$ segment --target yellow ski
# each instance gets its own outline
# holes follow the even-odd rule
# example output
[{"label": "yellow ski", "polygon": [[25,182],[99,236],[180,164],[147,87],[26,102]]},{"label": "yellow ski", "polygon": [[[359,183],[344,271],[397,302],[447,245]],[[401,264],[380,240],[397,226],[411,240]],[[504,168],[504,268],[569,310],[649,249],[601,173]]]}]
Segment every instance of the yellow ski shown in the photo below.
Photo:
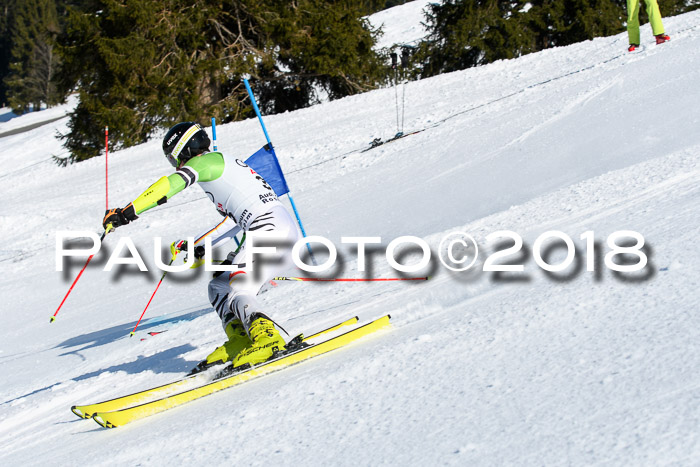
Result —
[{"label": "yellow ski", "polygon": [[[186,377],[182,379],[156,387],[113,399],[88,405],[78,405],[71,407],[72,412],[79,417],[86,419],[91,418],[96,412],[109,412],[144,403],[156,398],[160,399],[169,395],[180,393],[189,389],[201,386],[207,379],[208,375],[204,373]],[[313,340],[321,336],[326,335],[343,327],[354,324],[358,322],[358,317],[354,317],[343,322],[303,338],[304,343]]]},{"label": "yellow ski", "polygon": [[109,411],[99,411],[93,415],[93,419],[102,426],[108,428],[113,428],[166,410],[224,389],[243,383],[249,380],[281,369],[344,346],[389,325],[391,316],[387,315],[369,323],[330,339],[314,344],[278,358],[255,366],[250,369],[221,378],[204,385],[149,402],[119,410]]}]

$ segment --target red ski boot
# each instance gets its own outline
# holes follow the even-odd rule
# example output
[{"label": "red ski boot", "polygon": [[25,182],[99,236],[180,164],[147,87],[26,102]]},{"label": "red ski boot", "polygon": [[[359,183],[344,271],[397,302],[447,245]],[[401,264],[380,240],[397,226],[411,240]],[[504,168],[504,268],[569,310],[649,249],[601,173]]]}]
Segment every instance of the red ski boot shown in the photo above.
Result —
[{"label": "red ski boot", "polygon": [[660,34],[655,36],[657,45],[665,42],[670,40],[670,38],[668,35],[664,34]]}]

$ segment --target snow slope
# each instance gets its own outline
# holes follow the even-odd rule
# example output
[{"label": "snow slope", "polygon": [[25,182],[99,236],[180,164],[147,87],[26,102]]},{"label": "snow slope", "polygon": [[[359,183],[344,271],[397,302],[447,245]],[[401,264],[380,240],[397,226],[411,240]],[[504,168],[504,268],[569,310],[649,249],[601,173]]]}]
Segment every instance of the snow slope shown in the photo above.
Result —
[{"label": "snow slope", "polygon": [[10,108],[0,108],[0,136],[13,130],[40,124],[49,121],[65,116],[77,103],[77,96],[71,94],[65,104],[59,105],[40,111],[32,112],[22,115],[21,118],[14,114]]},{"label": "snow slope", "polygon": [[[46,161],[63,150],[53,134],[66,130],[66,119],[2,139],[0,226],[3,243],[0,262],[3,325],[0,350],[0,462],[4,465],[69,465],[102,462],[117,465],[211,464],[250,463],[369,465],[697,464],[700,454],[700,249],[700,94],[700,11],[664,20],[672,42],[652,46],[648,26],[643,27],[646,50],[628,55],[625,35],[603,38],[406,85],[405,132],[423,131],[363,153],[372,139],[392,137],[396,131],[395,90],[385,89],[265,119],[308,232],[334,240],[344,261],[332,274],[360,278],[354,251],[340,245],[340,236],[382,236],[384,246],[397,237],[410,234],[425,239],[436,253],[445,234],[462,230],[474,236],[482,252],[475,268],[455,274],[434,260],[430,281],[419,283],[282,283],[260,296],[267,309],[292,333],[321,327],[357,313],[363,320],[391,312],[394,329],[336,352],[118,429],[104,430],[71,414],[70,406],[104,399],[176,379],[223,341],[223,332],[206,299],[207,274],[168,275],[134,338],[127,338],[161,274],[153,268],[152,237],[161,235],[167,242],[201,231],[219,219],[199,188],[191,189],[109,236],[52,325],[48,321],[85,260],[70,261],[66,273],[55,271],[55,235],[58,230],[97,230],[104,211],[104,157],[61,168]],[[158,140],[110,155],[109,204],[124,205],[169,169]],[[613,274],[603,263],[609,234],[632,229],[644,235],[649,262],[641,273]],[[576,263],[561,273],[545,274],[532,257],[536,238],[551,229],[566,232],[577,245]],[[501,229],[523,236],[526,254],[509,257],[524,263],[524,272],[498,275],[480,270],[492,247],[485,237]],[[219,149],[246,158],[265,142],[256,119],[218,127]],[[132,236],[152,271],[147,275],[129,267],[113,273],[102,272],[109,251],[122,236]],[[375,277],[395,276],[380,250],[369,256],[368,273]],[[596,272],[586,271],[586,243],[579,237],[589,230],[596,234]],[[564,250],[556,247],[547,258],[553,264],[563,260]]]},{"label": "snow slope", "polygon": [[382,34],[376,45],[377,48],[390,48],[396,44],[414,44],[421,40],[427,34],[423,24],[425,17],[424,11],[433,0],[416,0],[390,8],[374,14],[368,17],[369,21],[373,28],[382,28]]}]

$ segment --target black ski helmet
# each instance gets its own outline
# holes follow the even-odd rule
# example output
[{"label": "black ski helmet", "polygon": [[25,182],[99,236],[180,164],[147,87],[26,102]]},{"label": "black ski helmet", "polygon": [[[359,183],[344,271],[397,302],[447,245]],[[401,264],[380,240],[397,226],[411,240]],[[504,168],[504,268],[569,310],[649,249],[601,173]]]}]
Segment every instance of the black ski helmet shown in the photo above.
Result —
[{"label": "black ski helmet", "polygon": [[200,125],[194,122],[182,122],[171,127],[165,136],[162,145],[164,153],[169,162],[175,167],[177,167],[191,158],[205,152],[210,147],[210,140],[205,130],[202,129]]}]

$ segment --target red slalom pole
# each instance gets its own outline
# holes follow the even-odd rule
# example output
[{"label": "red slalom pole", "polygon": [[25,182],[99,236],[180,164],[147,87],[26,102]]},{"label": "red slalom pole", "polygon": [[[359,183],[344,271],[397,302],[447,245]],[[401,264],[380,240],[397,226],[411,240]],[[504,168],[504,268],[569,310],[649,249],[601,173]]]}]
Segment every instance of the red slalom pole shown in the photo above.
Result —
[{"label": "red slalom pole", "polygon": [[105,175],[106,181],[105,185],[106,193],[106,210],[109,210],[108,195],[108,126],[106,126],[105,129],[105,158],[106,156],[105,163]]},{"label": "red slalom pole", "polygon": [[405,278],[320,278],[298,277],[275,277],[271,280],[288,281],[304,281],[327,282],[367,282],[390,281],[424,281],[429,280],[429,277]]},{"label": "red slalom pole", "polygon": [[[168,271],[164,271],[157,285],[148,302],[136,324],[134,328],[131,332],[129,337],[133,337],[137,328],[145,314],[145,313],[149,306],[162,282]],[[175,258],[173,257],[168,265],[171,266]]]},{"label": "red slalom pole", "polygon": [[[94,254],[90,255],[85,264],[73,282],[60,304],[57,309],[53,315],[50,319],[50,323],[52,323],[57,319],[57,315],[71,292],[79,279],[94,256]],[[101,243],[107,233],[105,230],[100,239]]]}]

